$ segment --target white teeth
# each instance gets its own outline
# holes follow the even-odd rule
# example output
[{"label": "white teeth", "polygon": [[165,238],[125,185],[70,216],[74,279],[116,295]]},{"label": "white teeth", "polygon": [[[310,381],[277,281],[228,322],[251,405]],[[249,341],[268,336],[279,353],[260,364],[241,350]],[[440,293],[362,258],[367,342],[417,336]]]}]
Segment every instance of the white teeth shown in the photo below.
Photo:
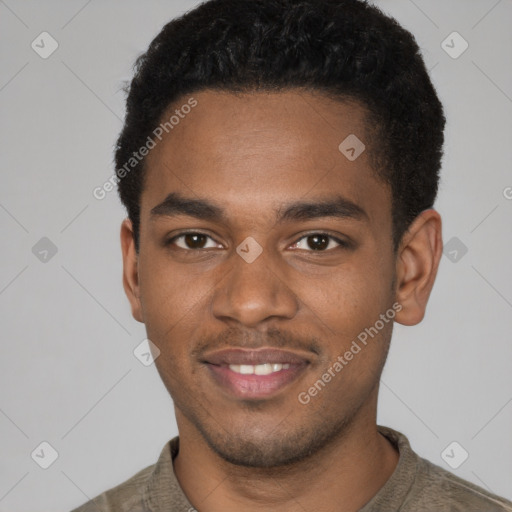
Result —
[{"label": "white teeth", "polygon": [[[278,371],[282,369],[282,365],[276,364],[275,365],[269,364],[260,364],[262,365],[258,365],[254,366],[254,374],[259,375],[267,375],[273,372],[274,371]],[[276,369],[275,367],[280,367]]]},{"label": "white teeth", "polygon": [[276,363],[272,364],[270,363],[264,363],[266,364],[252,365],[229,365],[229,369],[237,373],[245,374],[268,375],[272,373],[280,371],[283,369],[288,369],[290,366],[289,362],[284,364]]}]

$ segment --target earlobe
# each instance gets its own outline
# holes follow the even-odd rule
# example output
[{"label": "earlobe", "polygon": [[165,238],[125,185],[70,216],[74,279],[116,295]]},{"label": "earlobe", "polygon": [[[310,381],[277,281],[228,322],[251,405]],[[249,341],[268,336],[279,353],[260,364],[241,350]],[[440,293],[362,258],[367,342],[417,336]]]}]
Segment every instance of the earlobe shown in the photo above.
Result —
[{"label": "earlobe", "polygon": [[130,303],[133,317],[139,322],[144,323],[140,298],[140,294],[138,268],[138,256],[136,252],[133,234],[133,229],[131,221],[127,218],[122,222],[120,235],[123,263],[123,286],[128,299]]},{"label": "earlobe", "polygon": [[397,255],[396,272],[396,299],[402,306],[402,310],[396,314],[395,320],[404,325],[416,325],[423,319],[430,294],[433,287],[442,253],[442,223],[440,215],[436,210],[429,209],[422,212],[413,222],[404,236]]}]

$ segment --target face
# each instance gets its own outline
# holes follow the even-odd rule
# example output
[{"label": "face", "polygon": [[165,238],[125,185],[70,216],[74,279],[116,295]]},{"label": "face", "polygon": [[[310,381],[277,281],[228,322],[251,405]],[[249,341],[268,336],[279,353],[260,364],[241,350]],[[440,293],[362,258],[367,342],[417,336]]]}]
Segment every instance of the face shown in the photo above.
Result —
[{"label": "face", "polygon": [[[146,324],[148,338],[161,350],[155,364],[174,401],[179,429],[193,429],[221,457],[236,464],[263,467],[277,466],[302,459],[323,448],[349,428],[368,420],[375,412],[379,379],[386,357],[392,330],[389,312],[397,298],[393,286],[396,270],[392,244],[391,199],[390,189],[375,177],[368,161],[373,142],[365,137],[364,111],[359,105],[336,102],[318,94],[294,91],[237,95],[210,91],[193,94],[198,104],[147,156],[147,172],[141,202],[140,248],[129,293],[135,317]],[[343,154],[338,145],[353,133],[367,148],[354,160],[350,148]]]}]

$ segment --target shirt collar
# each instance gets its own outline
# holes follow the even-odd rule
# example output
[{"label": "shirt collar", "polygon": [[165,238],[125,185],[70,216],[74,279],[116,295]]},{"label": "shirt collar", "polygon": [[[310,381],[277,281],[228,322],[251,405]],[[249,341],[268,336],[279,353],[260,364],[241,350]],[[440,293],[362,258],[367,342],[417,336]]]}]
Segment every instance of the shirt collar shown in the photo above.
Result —
[{"label": "shirt collar", "polygon": [[177,436],[166,443],[161,453],[153,471],[143,491],[142,500],[145,510],[153,512],[167,512],[170,510],[181,510],[185,511],[194,509],[187,499],[181,488],[174,472],[173,461],[179,450],[179,437]]},{"label": "shirt collar", "polygon": [[[190,511],[194,510],[181,488],[174,472],[173,461],[179,450],[179,437],[177,436],[166,443],[152,472],[143,490],[142,499],[145,510],[152,512],[167,512],[171,510],[177,510]],[[411,449],[407,436],[388,427],[378,425],[377,429],[383,435],[396,447],[400,454],[398,463],[392,475],[374,497],[360,509],[360,512],[372,512],[381,510],[385,507],[390,510],[398,509],[411,489],[416,476],[419,456]]]}]

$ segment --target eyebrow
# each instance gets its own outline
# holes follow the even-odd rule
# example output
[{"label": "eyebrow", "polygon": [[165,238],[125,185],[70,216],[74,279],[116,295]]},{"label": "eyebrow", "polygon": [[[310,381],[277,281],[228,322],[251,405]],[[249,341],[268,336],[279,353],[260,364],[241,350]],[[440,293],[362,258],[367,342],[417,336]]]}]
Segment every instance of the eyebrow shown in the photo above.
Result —
[{"label": "eyebrow", "polygon": [[[274,210],[277,223],[296,221],[304,221],[327,217],[345,219],[364,220],[369,221],[369,216],[361,206],[340,195],[314,201],[298,201],[285,204]],[[172,192],[164,200],[150,211],[150,218],[185,216],[193,217],[197,219],[221,223],[227,223],[227,215],[223,208],[206,199],[198,199],[185,196],[176,192]]]}]

